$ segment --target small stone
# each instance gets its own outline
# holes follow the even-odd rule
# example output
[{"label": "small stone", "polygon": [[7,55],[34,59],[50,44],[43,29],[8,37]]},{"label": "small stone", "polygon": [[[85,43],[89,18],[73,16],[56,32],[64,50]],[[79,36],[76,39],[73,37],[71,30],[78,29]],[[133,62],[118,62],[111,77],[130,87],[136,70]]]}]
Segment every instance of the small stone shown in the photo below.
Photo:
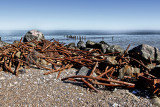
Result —
[{"label": "small stone", "polygon": [[79,93],[81,96],[85,94],[82,93]]},{"label": "small stone", "polygon": [[112,92],[116,92],[117,90],[117,88],[114,88]]},{"label": "small stone", "polygon": [[22,74],[26,73],[26,71],[22,66],[19,70],[19,73]]},{"label": "small stone", "polygon": [[9,87],[15,86],[11,83],[10,82]]},{"label": "small stone", "polygon": [[17,52],[15,56],[18,58],[20,58],[21,54],[20,50],[19,52]]},{"label": "small stone", "polygon": [[119,107],[119,104],[115,103],[111,106],[114,107]]},{"label": "small stone", "polygon": [[45,65],[47,65],[47,63],[44,59],[40,59],[40,64]]},{"label": "small stone", "polygon": [[97,56],[101,54],[98,53],[93,53],[93,56]]},{"label": "small stone", "polygon": [[0,77],[0,81],[1,80],[7,79],[4,77]]},{"label": "small stone", "polygon": [[14,82],[14,84],[18,84],[18,82]]},{"label": "small stone", "polygon": [[138,95],[141,93],[140,90],[138,90],[136,89],[132,91],[133,94]]}]

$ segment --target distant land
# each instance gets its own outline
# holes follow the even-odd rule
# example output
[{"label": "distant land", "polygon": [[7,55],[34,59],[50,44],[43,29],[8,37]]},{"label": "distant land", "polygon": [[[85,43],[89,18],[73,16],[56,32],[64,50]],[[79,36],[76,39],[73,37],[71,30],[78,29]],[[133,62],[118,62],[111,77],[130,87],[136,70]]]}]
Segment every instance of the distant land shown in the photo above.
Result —
[{"label": "distant land", "polygon": [[145,35],[156,34],[160,34],[160,29],[159,31],[147,30],[133,31],[111,31],[97,30],[56,30],[50,31],[52,30],[45,31],[47,30],[40,30],[43,32],[49,34],[63,35],[67,35],[71,34],[76,35],[111,35],[120,34],[135,35]]},{"label": "distant land", "polygon": [[[120,34],[133,35],[147,35],[156,34],[160,34],[160,30],[139,30],[133,31],[135,30],[127,31],[115,31],[99,30],[38,30],[40,31],[47,35],[114,35],[118,34],[116,35]],[[30,30],[0,30],[0,35],[4,34],[8,34],[17,35],[15,34],[23,35],[28,31]]]}]

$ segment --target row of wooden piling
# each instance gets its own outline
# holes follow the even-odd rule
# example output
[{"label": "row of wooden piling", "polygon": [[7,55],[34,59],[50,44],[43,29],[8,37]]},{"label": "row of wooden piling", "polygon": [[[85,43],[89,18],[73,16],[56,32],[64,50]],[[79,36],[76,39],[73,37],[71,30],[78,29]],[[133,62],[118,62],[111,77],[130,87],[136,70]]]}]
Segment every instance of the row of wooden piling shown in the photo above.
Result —
[{"label": "row of wooden piling", "polygon": [[81,40],[86,40],[86,36],[78,36],[68,35],[64,35],[64,37],[77,40],[83,41]]}]

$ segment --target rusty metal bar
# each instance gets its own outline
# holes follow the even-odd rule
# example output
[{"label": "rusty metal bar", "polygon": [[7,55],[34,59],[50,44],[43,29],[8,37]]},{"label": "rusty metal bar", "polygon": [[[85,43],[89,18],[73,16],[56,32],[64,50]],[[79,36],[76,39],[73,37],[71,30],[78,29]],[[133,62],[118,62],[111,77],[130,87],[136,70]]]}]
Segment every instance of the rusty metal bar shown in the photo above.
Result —
[{"label": "rusty metal bar", "polygon": [[119,83],[120,84],[132,86],[135,86],[135,84],[122,81],[115,80],[111,79],[100,78],[89,76],[78,75],[76,76],[71,76],[66,78],[60,79],[63,81],[68,79],[69,78],[85,78],[97,80],[109,82]]}]

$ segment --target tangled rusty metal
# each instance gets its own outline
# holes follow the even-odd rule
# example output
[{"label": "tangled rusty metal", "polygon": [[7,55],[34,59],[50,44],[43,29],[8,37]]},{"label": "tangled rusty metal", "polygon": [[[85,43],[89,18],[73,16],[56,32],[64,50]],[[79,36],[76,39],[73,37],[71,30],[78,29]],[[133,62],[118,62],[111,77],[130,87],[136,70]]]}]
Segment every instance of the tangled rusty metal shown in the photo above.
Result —
[{"label": "tangled rusty metal", "polygon": [[[160,94],[160,79],[155,76],[150,74],[150,69],[146,67],[145,62],[142,61],[129,56],[128,51],[130,44],[123,54],[120,54],[120,52],[110,53],[103,54],[100,49],[91,49],[90,51],[86,51],[77,49],[71,49],[66,47],[62,44],[57,41],[49,42],[51,41],[45,40],[39,41],[33,40],[29,42],[22,42],[22,38],[19,43],[13,44],[6,46],[0,48],[0,61],[1,71],[5,71],[10,72],[18,76],[20,67],[27,68],[28,68],[34,65],[38,68],[43,69],[49,70],[50,71],[43,74],[46,75],[56,72],[59,72],[57,77],[58,79],[61,73],[64,69],[69,69],[72,67],[76,68],[80,68],[83,66],[85,66],[92,70],[90,74],[85,76],[83,75],[69,76],[71,77],[63,78],[62,81],[63,81],[67,80],[76,82],[80,82],[84,83],[84,85],[98,92],[97,86],[102,85],[106,87],[115,87],[132,88],[136,87],[137,83],[145,83],[145,85],[141,84],[141,86],[151,87],[150,88],[152,92],[158,95]],[[118,76],[118,70],[125,66],[133,66],[141,69],[139,73],[134,74],[131,76],[124,76],[124,79],[120,79]],[[115,56],[115,60],[117,61],[117,64],[114,64],[106,63],[106,60],[108,56]],[[41,64],[40,61],[44,61],[49,64],[53,66],[52,67]],[[97,77],[93,76],[93,72],[97,74]]]}]

